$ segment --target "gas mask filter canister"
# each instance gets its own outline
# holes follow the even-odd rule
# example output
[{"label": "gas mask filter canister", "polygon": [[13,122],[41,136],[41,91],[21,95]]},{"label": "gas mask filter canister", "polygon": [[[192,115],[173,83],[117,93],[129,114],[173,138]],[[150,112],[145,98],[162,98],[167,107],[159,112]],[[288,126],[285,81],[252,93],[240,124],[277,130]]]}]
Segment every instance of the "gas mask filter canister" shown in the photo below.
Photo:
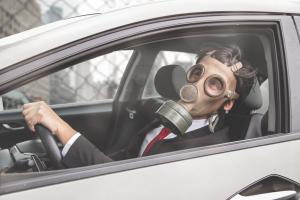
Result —
[{"label": "gas mask filter canister", "polygon": [[192,124],[192,117],[188,111],[181,105],[171,100],[167,100],[169,101],[164,102],[156,112],[157,117],[159,118],[161,122],[164,126],[169,128],[172,132],[178,135],[183,135],[191,124]]}]

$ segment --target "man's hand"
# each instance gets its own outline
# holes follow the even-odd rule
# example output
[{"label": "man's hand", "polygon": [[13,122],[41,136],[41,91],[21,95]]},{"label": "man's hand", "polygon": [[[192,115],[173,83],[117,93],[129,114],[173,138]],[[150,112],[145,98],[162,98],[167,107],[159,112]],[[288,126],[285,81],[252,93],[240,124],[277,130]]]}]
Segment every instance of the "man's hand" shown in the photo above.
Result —
[{"label": "man's hand", "polygon": [[57,136],[61,142],[61,143],[66,144],[67,141],[74,135],[76,131],[71,127],[54,112],[45,102],[41,101],[39,102],[29,103],[23,105],[23,111],[22,113],[25,120],[28,126],[33,132],[35,131],[34,126],[37,124],[41,124],[43,125],[50,130],[53,134]]}]

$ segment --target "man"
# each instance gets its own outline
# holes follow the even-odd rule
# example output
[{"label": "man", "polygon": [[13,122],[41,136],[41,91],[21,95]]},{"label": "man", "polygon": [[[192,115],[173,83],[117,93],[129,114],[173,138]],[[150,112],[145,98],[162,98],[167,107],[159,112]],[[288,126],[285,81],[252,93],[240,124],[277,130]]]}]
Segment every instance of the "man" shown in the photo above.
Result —
[{"label": "man", "polygon": [[[248,93],[254,81],[255,76],[255,72],[251,66],[242,61],[241,56],[241,50],[236,46],[224,46],[213,45],[203,48],[199,54],[195,65],[190,68],[187,73],[187,84],[182,87],[178,104],[185,108],[196,122],[204,119],[208,119],[209,125],[192,131],[185,137],[170,136],[170,131],[161,126],[157,129],[164,129],[159,132],[156,129],[147,135],[140,151],[140,155],[148,155],[156,153],[165,152],[199,146],[208,144],[201,143],[201,138],[211,132],[217,131],[227,134],[229,130],[228,127],[218,126],[219,119],[225,116],[232,108],[236,99],[245,97]],[[112,161],[112,159],[105,155],[84,137],[63,120],[44,102],[36,102],[23,105],[23,115],[30,129],[33,131],[36,124],[42,124],[58,137],[60,141],[64,146],[62,153],[64,164],[68,167],[75,167]],[[149,139],[149,135],[152,135],[152,139]]]}]

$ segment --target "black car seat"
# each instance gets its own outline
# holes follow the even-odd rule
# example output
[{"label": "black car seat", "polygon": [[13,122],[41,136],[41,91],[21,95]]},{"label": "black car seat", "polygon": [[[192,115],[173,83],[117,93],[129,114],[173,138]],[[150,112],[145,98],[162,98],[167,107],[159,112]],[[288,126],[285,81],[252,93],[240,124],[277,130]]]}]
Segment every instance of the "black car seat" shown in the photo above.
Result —
[{"label": "black car seat", "polygon": [[179,91],[182,86],[186,83],[185,74],[186,74],[184,70],[181,66],[177,65],[168,65],[161,67],[157,72],[154,78],[154,85],[156,90],[161,97],[159,98],[151,98],[144,101],[141,107],[141,108],[143,115],[147,117],[150,121],[154,119],[155,117],[154,112],[161,106],[164,101],[165,100],[170,99],[175,101],[179,100]]},{"label": "black car seat", "polygon": [[226,124],[230,127],[231,139],[232,141],[252,138],[257,137],[261,135],[261,128],[260,124],[263,116],[262,114],[253,112],[254,111],[260,109],[263,104],[263,100],[259,83],[256,79],[248,95],[243,99],[238,99],[235,104],[232,110],[228,115],[226,119]]},{"label": "black car seat", "polygon": [[253,111],[252,111],[251,115],[252,115],[248,130],[247,131],[245,138],[246,139],[263,136],[267,134],[268,132],[268,117],[269,97],[269,88],[268,79],[266,79],[260,86],[260,88],[262,96],[262,105],[260,108]]}]

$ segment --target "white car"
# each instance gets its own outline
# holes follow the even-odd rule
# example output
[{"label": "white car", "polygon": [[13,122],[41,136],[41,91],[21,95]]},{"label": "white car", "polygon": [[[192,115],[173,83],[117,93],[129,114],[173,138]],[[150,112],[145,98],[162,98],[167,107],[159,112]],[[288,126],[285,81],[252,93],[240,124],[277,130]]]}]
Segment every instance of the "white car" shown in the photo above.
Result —
[{"label": "white car", "polygon": [[[2,172],[0,179],[0,200],[43,199],[106,199],[189,199],[217,200],[230,199],[300,199],[300,63],[300,1],[290,0],[280,1],[268,0],[262,1],[218,0],[175,0],[158,2],[119,10],[103,14],[95,14],[63,20],[7,37],[0,40],[0,94],[4,97],[9,92],[18,91],[34,100],[46,100],[58,114],[105,153],[112,156],[116,161],[108,163],[76,168],[64,169],[56,165],[57,161],[53,155],[53,146],[42,138],[43,147],[37,135],[31,134],[22,117],[20,108],[3,108],[0,112],[0,168]],[[185,68],[192,65],[201,45],[210,42],[232,42],[240,45],[246,59],[256,68],[261,96],[253,97],[264,104],[259,109],[251,104],[236,103],[236,109],[229,114],[232,128],[230,141],[221,141],[193,148],[129,159],[121,154],[115,154],[128,145],[132,137],[151,121],[158,102],[164,98],[156,92],[153,80],[158,69],[162,66],[176,64]],[[218,134],[211,134],[211,139],[218,138]]]}]

